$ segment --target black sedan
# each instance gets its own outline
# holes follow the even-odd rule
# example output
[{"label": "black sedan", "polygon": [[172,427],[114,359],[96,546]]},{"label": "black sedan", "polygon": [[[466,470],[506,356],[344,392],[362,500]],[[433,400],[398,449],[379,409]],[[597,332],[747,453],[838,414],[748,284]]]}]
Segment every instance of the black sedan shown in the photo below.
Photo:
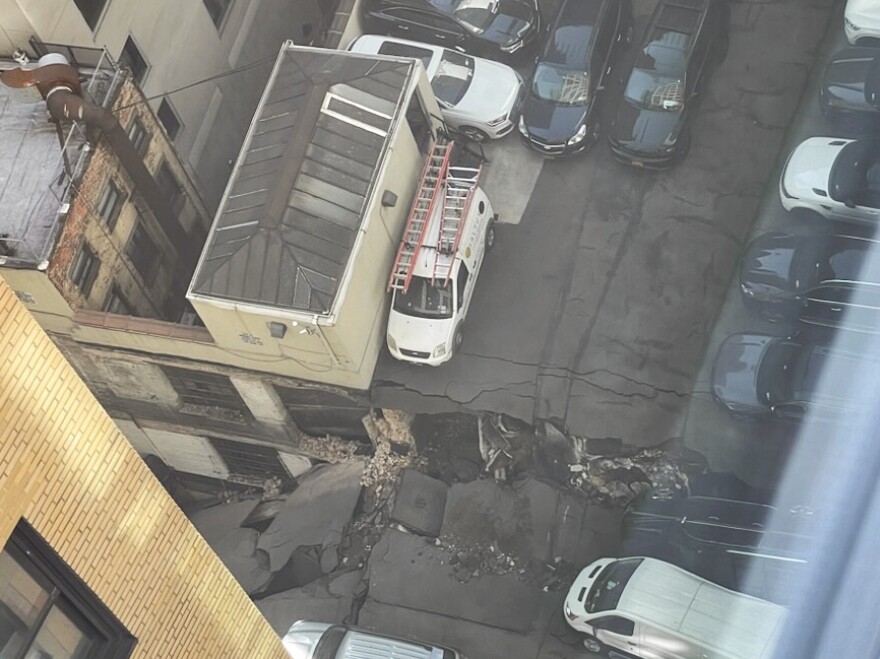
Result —
[{"label": "black sedan", "polygon": [[880,249],[878,241],[865,237],[842,235],[808,235],[800,236],[778,233],[769,233],[758,237],[748,247],[740,267],[740,287],[745,305],[770,321],[794,320],[810,300],[816,303],[825,301],[830,290],[836,290],[845,284],[850,292],[864,282],[864,288],[875,289],[880,281],[880,274],[868,258],[872,250]]},{"label": "black sedan", "polygon": [[364,0],[363,5],[364,19],[371,30],[409,39],[426,42],[466,51],[474,55],[498,58],[509,58],[519,53],[536,38],[540,30],[540,14],[535,0]]},{"label": "black sedan", "polygon": [[525,101],[519,123],[520,133],[528,145],[545,155],[559,155],[581,152],[596,143],[599,134],[598,97],[612,68],[612,61],[620,47],[628,44],[632,37],[631,0],[564,0],[543,52],[535,63],[530,90]]},{"label": "black sedan", "polygon": [[808,412],[819,418],[833,419],[842,412],[854,409],[858,404],[858,392],[850,391],[849,374],[865,360],[864,356],[819,345],[803,343],[791,338],[781,338],[758,334],[736,334],[727,338],[720,347],[713,366],[712,379],[712,391],[716,400],[737,416],[756,418],[773,416],[794,421],[802,419]]},{"label": "black sedan", "polygon": [[820,94],[820,103],[823,114],[832,118],[851,113],[867,116],[880,114],[880,50],[873,48],[849,48],[835,54],[825,69]]}]

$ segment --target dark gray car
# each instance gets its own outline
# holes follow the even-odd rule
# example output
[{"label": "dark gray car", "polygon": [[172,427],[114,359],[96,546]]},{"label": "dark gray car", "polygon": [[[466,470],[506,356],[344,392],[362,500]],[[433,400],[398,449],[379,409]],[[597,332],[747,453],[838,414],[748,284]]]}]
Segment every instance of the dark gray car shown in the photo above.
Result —
[{"label": "dark gray car", "polygon": [[853,113],[868,115],[880,115],[880,49],[872,48],[848,48],[835,54],[825,68],[822,85],[820,89],[820,104],[824,115],[836,118],[844,114]]},{"label": "dark gray car", "polygon": [[713,367],[712,390],[716,400],[737,416],[756,418],[775,416],[786,420],[799,421],[809,412],[817,419],[838,419],[843,412],[854,409],[855,405],[848,394],[849,385],[846,374],[865,361],[864,356],[820,345],[805,343],[792,338],[782,338],[759,334],[733,334],[720,345]]}]

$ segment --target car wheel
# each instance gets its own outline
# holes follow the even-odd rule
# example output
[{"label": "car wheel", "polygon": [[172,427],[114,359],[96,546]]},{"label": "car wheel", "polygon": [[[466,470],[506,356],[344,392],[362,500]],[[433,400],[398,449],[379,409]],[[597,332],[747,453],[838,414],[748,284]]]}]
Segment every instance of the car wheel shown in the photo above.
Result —
[{"label": "car wheel", "polygon": [[495,243],[496,236],[494,227],[495,219],[490,217],[487,227],[485,235],[485,248],[487,252],[492,249]]},{"label": "car wheel", "polygon": [[585,649],[589,652],[599,654],[605,654],[606,650],[605,646],[593,636],[588,635],[583,639],[582,643]]},{"label": "car wheel", "polygon": [[689,153],[691,148],[691,133],[690,128],[686,127],[685,126],[680,137],[679,148],[677,159],[679,163],[685,159]]},{"label": "car wheel", "polygon": [[459,132],[466,136],[469,139],[476,142],[483,142],[489,140],[489,135],[485,132],[478,128],[470,126],[459,126]]},{"label": "car wheel", "polygon": [[458,352],[463,342],[463,325],[461,322],[456,328],[454,335],[452,348],[453,354]]}]

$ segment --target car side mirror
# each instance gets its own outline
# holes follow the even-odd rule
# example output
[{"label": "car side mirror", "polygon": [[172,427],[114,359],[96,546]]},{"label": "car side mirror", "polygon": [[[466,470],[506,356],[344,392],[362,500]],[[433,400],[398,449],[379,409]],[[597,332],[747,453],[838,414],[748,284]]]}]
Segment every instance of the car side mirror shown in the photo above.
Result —
[{"label": "car side mirror", "polygon": [[848,199],[844,202],[846,207],[852,209],[856,208],[856,204],[850,199]]}]

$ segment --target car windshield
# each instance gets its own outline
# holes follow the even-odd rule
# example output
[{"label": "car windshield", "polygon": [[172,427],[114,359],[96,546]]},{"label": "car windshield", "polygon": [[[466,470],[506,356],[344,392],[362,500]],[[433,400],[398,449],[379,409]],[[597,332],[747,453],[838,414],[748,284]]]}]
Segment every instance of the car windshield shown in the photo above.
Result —
[{"label": "car windshield", "polygon": [[413,276],[406,294],[399,290],[395,291],[393,306],[396,312],[415,317],[436,319],[449,318],[453,315],[452,286],[443,287],[433,284],[429,278]]},{"label": "car windshield", "polygon": [[561,67],[546,63],[542,63],[537,66],[533,77],[532,88],[533,94],[539,98],[561,105],[583,105],[588,103],[590,79],[588,72]]},{"label": "car windshield", "polygon": [[828,260],[822,258],[823,251],[827,250],[827,243],[821,240],[805,240],[793,251],[792,258],[788,274],[788,282],[794,290],[799,290],[813,286],[819,281],[831,276],[831,268]]},{"label": "car windshield", "polygon": [[636,68],[632,71],[624,93],[625,98],[634,104],[642,108],[678,112],[682,109],[684,96],[684,82],[679,78],[671,77],[655,72]]},{"label": "car windshield", "polygon": [[475,34],[482,34],[491,23],[498,8],[498,0],[458,0],[453,6],[453,14],[463,25],[466,29]]},{"label": "car windshield", "polygon": [[428,49],[409,44],[390,41],[386,41],[382,43],[377,52],[379,54],[400,57],[407,57],[421,60],[426,70],[430,65],[433,56],[433,51]]},{"label": "car windshield", "polygon": [[431,80],[432,89],[441,105],[447,105],[453,107],[461,101],[470,86],[474,71],[474,58],[449,50],[444,50],[443,54],[436,72]]},{"label": "car windshield", "polygon": [[789,342],[785,341],[771,345],[767,350],[762,359],[757,372],[757,391],[760,400],[767,405],[773,405],[792,400],[794,391],[795,365],[800,352],[800,346]]},{"label": "car windshield", "polygon": [[617,561],[604,568],[597,578],[589,592],[585,606],[588,613],[610,610],[615,608],[627,583],[637,568],[642,563],[642,559],[627,559]]}]

